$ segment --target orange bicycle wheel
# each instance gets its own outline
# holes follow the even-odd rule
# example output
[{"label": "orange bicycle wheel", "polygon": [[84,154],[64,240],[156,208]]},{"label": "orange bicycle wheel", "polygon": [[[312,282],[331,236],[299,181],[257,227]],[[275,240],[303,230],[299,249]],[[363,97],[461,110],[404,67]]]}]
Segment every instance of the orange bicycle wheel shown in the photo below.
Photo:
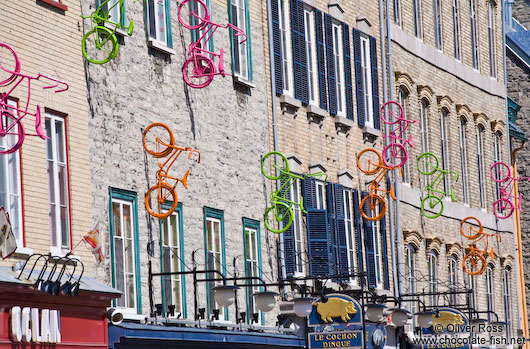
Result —
[{"label": "orange bicycle wheel", "polygon": [[369,195],[365,197],[361,200],[360,206],[362,207],[361,211],[361,215],[366,219],[370,221],[377,221],[383,218],[385,214],[386,210],[386,204],[383,198],[379,195],[373,194],[374,195]]},{"label": "orange bicycle wheel", "polygon": [[173,134],[168,126],[162,123],[152,123],[144,130],[143,135],[143,141],[144,149],[150,154],[157,158],[161,158],[169,155],[172,151],[175,143]]},{"label": "orange bicycle wheel", "polygon": [[374,174],[383,166],[383,162],[381,154],[375,149],[371,148],[366,148],[359,153],[357,157],[357,166],[363,173],[368,174]]},{"label": "orange bicycle wheel", "polygon": [[[148,190],[145,197],[145,207],[148,212],[153,216],[157,218],[162,219],[167,217],[173,213],[177,206],[178,202],[178,198],[176,190],[167,183],[163,182],[159,185],[155,185]],[[156,193],[153,198],[155,202],[155,206],[151,206],[151,197],[153,193]]]},{"label": "orange bicycle wheel", "polygon": [[481,222],[476,218],[471,216],[464,218],[461,222],[461,234],[465,237],[469,239],[475,239],[479,237],[483,231],[483,226]]},{"label": "orange bicycle wheel", "polygon": [[486,261],[484,256],[482,256],[480,252],[476,251],[472,251],[464,257],[463,264],[463,269],[467,274],[472,275],[482,274],[484,270],[486,265]]}]

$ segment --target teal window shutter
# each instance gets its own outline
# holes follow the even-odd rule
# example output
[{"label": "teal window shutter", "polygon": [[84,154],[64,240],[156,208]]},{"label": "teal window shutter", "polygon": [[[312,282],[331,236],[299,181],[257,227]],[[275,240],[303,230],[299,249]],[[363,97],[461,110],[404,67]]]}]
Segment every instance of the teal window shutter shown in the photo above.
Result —
[{"label": "teal window shutter", "polygon": [[173,48],[172,36],[171,19],[170,0],[165,0],[165,7],[166,11],[165,15],[166,19],[167,42],[167,46],[170,48]]},{"label": "teal window shutter", "polygon": [[246,28],[245,32],[247,36],[247,57],[248,79],[250,81],[252,81],[252,53],[251,46],[252,48],[251,39],[251,28],[250,21],[249,4],[249,0],[245,0],[245,12]]},{"label": "teal window shutter", "polygon": [[[248,277],[252,276],[262,278],[262,262],[261,245],[260,226],[260,222],[258,221],[246,218],[243,218],[243,235],[244,247],[245,269],[245,275]],[[256,231],[256,237],[257,250],[256,248],[257,258],[257,275],[251,275],[251,266],[247,261],[250,255],[250,251],[247,249],[252,248],[250,245],[251,241],[247,241],[249,240],[246,234],[247,227]],[[253,297],[254,292],[253,287],[246,287],[247,308],[247,322],[251,322],[250,321],[253,312],[254,296]],[[257,284],[260,282],[257,280],[247,280],[247,284]],[[261,311],[261,319],[262,325],[264,322],[264,315]],[[259,290],[263,291],[262,286]]]}]

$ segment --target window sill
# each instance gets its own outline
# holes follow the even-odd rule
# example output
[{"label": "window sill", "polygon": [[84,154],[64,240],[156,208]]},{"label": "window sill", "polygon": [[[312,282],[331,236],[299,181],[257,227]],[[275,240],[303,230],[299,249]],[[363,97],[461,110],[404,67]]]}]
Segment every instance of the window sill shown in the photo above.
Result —
[{"label": "window sill", "polygon": [[38,1],[46,4],[56,8],[62,11],[67,11],[68,7],[65,5],[61,3],[54,0],[38,0]]},{"label": "window sill", "polygon": [[337,131],[341,131],[347,134],[348,134],[350,129],[354,126],[354,124],[353,120],[347,119],[346,117],[337,115],[337,116],[333,117],[335,118],[335,126]]},{"label": "window sill", "polygon": [[369,126],[364,126],[362,130],[363,134],[363,138],[373,142],[376,139],[381,135],[381,131]]},{"label": "window sill", "polygon": [[176,53],[176,51],[168,47],[163,43],[153,39],[148,39],[148,46],[152,48],[160,51],[167,54],[171,55],[175,55]]},{"label": "window sill", "polygon": [[297,112],[302,105],[300,101],[288,95],[284,94],[279,97],[280,104],[282,111],[282,113],[287,113],[293,114],[295,118],[297,116]]},{"label": "window sill", "polygon": [[127,32],[124,29],[120,28],[116,28],[116,26],[111,24],[107,22],[105,22],[104,26],[108,29],[123,37],[128,36]]},{"label": "window sill", "polygon": [[[70,252],[70,250],[60,248],[52,246],[50,248],[50,252],[52,255],[53,256],[61,257],[65,257],[68,252]],[[79,259],[78,256],[77,259]]]},{"label": "window sill", "polygon": [[16,251],[14,253],[15,256],[29,256],[33,254],[34,252],[35,251],[31,248],[25,247],[17,247]]},{"label": "window sill", "polygon": [[318,124],[320,124],[323,120],[328,114],[327,111],[324,110],[315,105],[311,104],[310,104],[306,106],[307,115],[309,122],[314,122]]},{"label": "window sill", "polygon": [[257,85],[239,76],[234,74],[233,77],[233,81],[248,88],[255,88],[256,86]]}]

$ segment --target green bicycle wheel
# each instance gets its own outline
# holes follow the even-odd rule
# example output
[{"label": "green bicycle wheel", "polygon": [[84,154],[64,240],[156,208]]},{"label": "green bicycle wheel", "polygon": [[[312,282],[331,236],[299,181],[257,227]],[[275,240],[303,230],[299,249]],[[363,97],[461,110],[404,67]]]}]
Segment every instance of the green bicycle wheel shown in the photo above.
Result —
[{"label": "green bicycle wheel", "polygon": [[290,172],[287,159],[282,153],[278,152],[269,152],[262,158],[261,163],[261,170],[263,175],[267,178],[271,180],[275,180],[279,179]]},{"label": "green bicycle wheel", "polygon": [[[427,218],[434,219],[438,217],[442,214],[444,208],[443,203],[443,198],[435,196],[426,196],[421,202],[421,211],[423,215]],[[428,211],[433,211],[431,212]]]},{"label": "green bicycle wheel", "polygon": [[427,175],[431,175],[435,173],[436,172],[438,168],[439,162],[438,158],[432,153],[430,152],[425,152],[419,156],[417,164],[418,170],[421,174]]},{"label": "green bicycle wheel", "polygon": [[115,58],[117,55],[119,47],[116,37],[110,29],[102,26],[97,26],[83,36],[82,41],[82,52],[84,57],[90,62],[96,64],[103,64]]},{"label": "green bicycle wheel", "polygon": [[[293,221],[293,212],[290,206],[285,203],[277,202],[270,207],[266,209],[264,216],[264,221],[266,228],[270,231],[274,233],[282,233],[288,229],[291,225]],[[279,223],[279,229],[274,228]]]}]

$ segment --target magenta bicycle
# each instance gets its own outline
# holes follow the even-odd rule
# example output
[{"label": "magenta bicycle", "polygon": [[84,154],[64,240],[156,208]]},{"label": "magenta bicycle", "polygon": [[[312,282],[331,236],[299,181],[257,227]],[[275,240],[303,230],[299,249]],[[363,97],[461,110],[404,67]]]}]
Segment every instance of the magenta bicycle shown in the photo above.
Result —
[{"label": "magenta bicycle", "polygon": [[[215,32],[218,28],[231,29],[235,32],[234,37],[244,36],[240,44],[244,43],[247,39],[247,35],[238,27],[230,23],[224,26],[211,21],[206,4],[200,0],[185,0],[179,5],[178,12],[179,21],[185,28],[198,31],[198,39],[188,46],[188,56],[190,56],[185,62],[182,69],[184,81],[191,87],[196,88],[203,88],[209,85],[216,74],[224,77],[231,74],[225,73],[223,61],[224,57],[224,51],[222,47],[219,54],[205,49],[205,48]],[[216,70],[214,60],[216,56],[218,59],[218,65]]]},{"label": "magenta bicycle", "polygon": [[[389,144],[384,148],[382,154],[385,165],[389,167],[402,167],[408,159],[408,152],[404,144],[409,144],[410,147],[413,147],[413,138],[411,134],[407,140],[403,138],[406,131],[410,124],[418,124],[418,121],[409,120],[405,118],[403,108],[397,101],[387,101],[381,108],[381,120],[388,125],[398,125],[385,137],[390,140]],[[384,119],[385,110],[388,106],[388,120]],[[395,115],[393,107],[398,106],[399,114]],[[393,163],[395,159],[397,163]]]},{"label": "magenta bicycle", "polygon": [[[7,92],[0,93],[0,140],[6,139],[8,146],[6,150],[0,150],[0,154],[7,154],[15,152],[22,146],[25,136],[37,136],[43,139],[48,139],[43,130],[42,126],[40,105],[37,105],[35,113],[28,112],[31,95],[31,82],[34,80],[46,79],[52,82],[42,88],[45,89],[58,88],[55,93],[61,92],[68,89],[68,84],[64,82],[49,77],[39,73],[36,77],[34,77],[20,73],[20,62],[16,53],[12,47],[0,42],[0,87],[10,87]],[[9,105],[8,100],[14,90],[26,79],[28,87],[26,105],[22,108]],[[21,120],[27,115],[35,116],[35,126],[36,134],[26,133]],[[60,84],[64,85],[59,87]]]},{"label": "magenta bicycle", "polygon": [[[490,175],[493,180],[498,183],[504,183],[504,185],[501,184],[499,189],[500,193],[500,198],[493,203],[493,211],[496,217],[500,219],[507,219],[512,215],[515,207],[511,199],[516,197],[512,194],[515,181],[522,180],[530,180],[530,177],[520,177],[518,178],[511,175],[510,167],[505,162],[496,162],[491,166]],[[520,193],[518,198],[517,209],[521,211],[521,207],[522,193]]]}]

